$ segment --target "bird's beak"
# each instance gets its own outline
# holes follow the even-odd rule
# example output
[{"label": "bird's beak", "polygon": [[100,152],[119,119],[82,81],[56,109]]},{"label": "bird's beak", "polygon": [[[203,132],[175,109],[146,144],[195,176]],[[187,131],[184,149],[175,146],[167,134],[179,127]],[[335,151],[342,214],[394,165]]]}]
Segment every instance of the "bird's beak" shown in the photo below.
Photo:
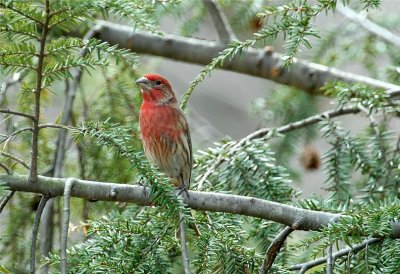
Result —
[{"label": "bird's beak", "polygon": [[136,84],[143,89],[145,89],[145,90],[149,88],[149,82],[150,82],[146,77],[142,77],[140,78],[136,81]]}]

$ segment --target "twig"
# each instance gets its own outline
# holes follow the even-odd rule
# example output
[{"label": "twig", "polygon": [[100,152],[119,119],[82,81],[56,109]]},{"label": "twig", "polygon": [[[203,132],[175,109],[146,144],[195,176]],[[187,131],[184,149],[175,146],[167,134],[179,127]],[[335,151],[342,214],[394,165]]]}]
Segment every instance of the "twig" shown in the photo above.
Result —
[{"label": "twig", "polygon": [[190,266],[188,254],[187,245],[187,241],[186,236],[187,238],[185,219],[184,215],[181,211],[179,214],[180,230],[181,250],[182,254],[182,258],[183,266],[185,274],[190,274]]},{"label": "twig", "polygon": [[[6,147],[9,140],[13,137],[23,132],[28,131],[33,131],[33,128],[31,127],[25,127],[27,128],[22,128],[14,132],[7,136],[2,140],[1,139],[0,144],[4,142],[6,142],[6,144],[4,146]],[[42,124],[38,125],[38,130],[46,128],[50,128],[67,129],[71,129],[71,127],[60,125],[48,123],[46,124]]]},{"label": "twig", "polygon": [[36,244],[38,233],[40,222],[41,216],[44,208],[49,198],[48,196],[42,196],[36,213],[32,232],[31,244],[30,255],[30,274],[35,274],[36,256]]},{"label": "twig", "polygon": [[209,167],[199,181],[198,185],[197,190],[201,190],[203,185],[211,174],[229,157],[234,154],[237,150],[249,141],[260,138],[264,137],[273,132],[278,133],[287,133],[291,131],[295,130],[317,123],[323,120],[323,119],[337,117],[343,115],[350,114],[354,114],[360,112],[359,108],[355,106],[334,110],[327,111],[323,113],[312,116],[306,118],[274,129],[268,128],[263,128],[256,131],[250,134],[242,139],[225,154],[220,154],[216,159],[213,165]]},{"label": "twig", "polygon": [[268,272],[276,258],[287,237],[295,230],[296,230],[301,222],[301,218],[299,221],[290,226],[285,227],[275,238],[271,243],[267,250],[262,266],[260,267],[259,274],[264,274]]},{"label": "twig", "polygon": [[0,205],[0,214],[4,208],[9,201],[13,196],[15,193],[15,191],[10,191],[4,198],[1,202]]},{"label": "twig", "polygon": [[20,112],[14,111],[7,109],[0,109],[0,113],[4,113],[9,114],[20,116],[28,118],[34,121],[36,119],[35,116],[28,114]]},{"label": "twig", "polygon": [[35,119],[33,121],[32,141],[31,148],[32,148],[31,155],[31,165],[30,169],[29,182],[34,183],[36,182],[38,174],[38,165],[37,161],[38,157],[38,144],[39,130],[40,104],[40,98],[42,86],[43,73],[45,54],[46,39],[48,34],[49,29],[50,13],[50,7],[49,0],[45,0],[45,20],[42,26],[43,26],[42,33],[40,41],[40,46],[38,59],[38,63],[36,69],[36,73],[37,75],[34,102],[34,115]]},{"label": "twig", "polygon": [[60,257],[61,273],[63,274],[67,274],[67,256],[66,252],[67,248],[67,239],[69,226],[70,212],[70,203],[71,191],[76,179],[71,178],[68,178],[66,181],[65,185],[64,194],[64,202],[63,219],[61,235],[60,253]]},{"label": "twig", "polygon": [[12,170],[5,164],[4,163],[0,163],[0,167],[2,167],[7,173],[7,174],[11,175],[12,174]]},{"label": "twig", "polygon": [[380,26],[366,18],[367,17],[362,15],[358,13],[357,13],[350,8],[341,5],[337,5],[335,10],[337,10],[346,17],[355,22],[359,24],[368,31],[392,44],[393,44],[398,47],[400,47],[400,39],[397,35],[385,28]]},{"label": "twig", "polygon": [[[332,262],[339,258],[347,255],[351,253],[356,253],[364,248],[369,245],[381,242],[384,239],[378,238],[372,238],[370,239],[364,240],[362,243],[343,249],[332,254]],[[312,261],[300,264],[294,265],[288,269],[291,271],[298,270],[300,270],[300,273],[304,273],[308,270],[316,266],[323,264],[327,262],[327,257],[323,257]]]},{"label": "twig", "polygon": [[0,151],[0,155],[1,154],[5,156],[10,158],[19,163],[29,170],[29,165],[23,160],[14,155],[9,154],[9,153],[2,151]]},{"label": "twig", "polygon": [[333,256],[332,251],[332,244],[328,246],[327,250],[327,254],[326,259],[327,257],[326,264],[327,262],[326,273],[329,274],[333,274],[334,264]]},{"label": "twig", "polygon": [[203,2],[207,9],[215,26],[218,33],[219,38],[222,43],[227,44],[231,41],[237,39],[231,27],[227,18],[218,5],[215,1],[216,0],[203,0]]},{"label": "twig", "polygon": [[0,141],[0,145],[1,144],[4,142],[6,142],[4,146],[5,147],[6,147],[9,140],[14,136],[18,135],[18,134],[23,132],[26,131],[31,131],[34,129],[31,127],[25,127],[27,128],[22,128],[18,130],[13,132],[4,139]]}]

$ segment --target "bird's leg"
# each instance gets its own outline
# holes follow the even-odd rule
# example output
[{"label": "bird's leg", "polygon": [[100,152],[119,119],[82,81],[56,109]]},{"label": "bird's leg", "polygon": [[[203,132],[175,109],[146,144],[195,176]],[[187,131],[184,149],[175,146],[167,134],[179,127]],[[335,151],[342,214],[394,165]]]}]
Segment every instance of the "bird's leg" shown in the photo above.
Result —
[{"label": "bird's leg", "polygon": [[188,198],[190,197],[189,194],[189,192],[187,186],[183,184],[183,186],[182,184],[179,188],[178,186],[179,193],[178,191],[178,196],[181,196],[182,193],[185,193]]}]

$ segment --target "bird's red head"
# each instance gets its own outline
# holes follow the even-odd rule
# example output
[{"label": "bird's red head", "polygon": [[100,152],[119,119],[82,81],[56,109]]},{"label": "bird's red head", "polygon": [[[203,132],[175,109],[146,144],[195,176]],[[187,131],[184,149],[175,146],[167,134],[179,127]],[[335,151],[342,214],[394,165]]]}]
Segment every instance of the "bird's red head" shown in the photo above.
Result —
[{"label": "bird's red head", "polygon": [[166,79],[159,75],[155,74],[147,74],[140,78],[135,83],[141,87],[142,97],[145,102],[149,102],[157,104],[161,104],[176,103],[176,98],[174,93],[170,84]]}]

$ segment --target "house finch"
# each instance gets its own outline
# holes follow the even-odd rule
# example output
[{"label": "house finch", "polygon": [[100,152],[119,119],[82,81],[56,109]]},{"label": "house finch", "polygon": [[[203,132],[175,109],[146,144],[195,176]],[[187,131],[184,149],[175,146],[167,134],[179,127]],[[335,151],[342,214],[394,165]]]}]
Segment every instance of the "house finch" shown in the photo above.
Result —
[{"label": "house finch", "polygon": [[165,78],[155,74],[148,74],[136,81],[140,87],[143,100],[139,116],[144,151],[147,158],[151,163],[155,165],[171,179],[171,183],[187,192],[190,183],[192,166],[192,149],[191,138],[187,121],[182,111],[179,107],[174,93],[170,84]]}]

